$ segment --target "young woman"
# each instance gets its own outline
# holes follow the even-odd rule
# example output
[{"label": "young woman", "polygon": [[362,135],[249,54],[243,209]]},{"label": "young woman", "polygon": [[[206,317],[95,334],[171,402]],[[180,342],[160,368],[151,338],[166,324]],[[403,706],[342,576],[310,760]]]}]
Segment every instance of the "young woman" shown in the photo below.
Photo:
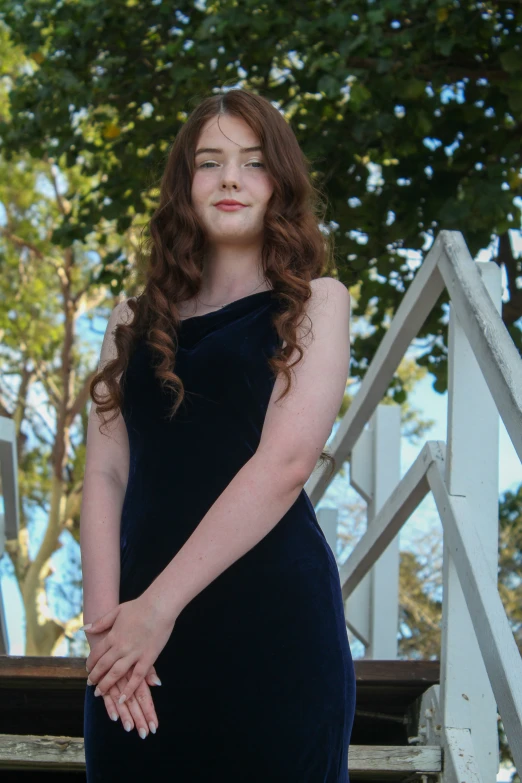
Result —
[{"label": "young woman", "polygon": [[160,203],[150,221],[150,249],[143,293],[113,308],[101,351],[99,373],[93,380],[81,525],[85,628],[90,646],[84,717],[87,781],[152,781],[252,783],[348,783],[348,750],[355,708],[355,678],[346,629],[338,568],[303,486],[318,463],[332,458],[323,450],[343,399],[349,367],[350,292],[336,279],[325,275],[331,261],[330,240],[319,229],[318,192],[312,183],[307,162],[288,123],[268,100],[244,90],[233,90],[204,99],[189,117],[173,143],[161,184]]}]

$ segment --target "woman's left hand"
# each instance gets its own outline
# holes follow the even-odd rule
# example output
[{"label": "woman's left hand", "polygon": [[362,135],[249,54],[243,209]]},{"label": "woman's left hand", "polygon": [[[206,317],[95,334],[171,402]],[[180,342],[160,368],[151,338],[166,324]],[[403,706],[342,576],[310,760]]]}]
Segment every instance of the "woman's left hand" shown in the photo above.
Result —
[{"label": "woman's left hand", "polygon": [[106,637],[94,646],[85,662],[91,684],[97,685],[96,695],[106,695],[115,683],[128,673],[130,668],[134,666],[133,672],[119,699],[120,704],[131,696],[144,679],[168,641],[177,619],[176,615],[167,618],[142,597],[122,603],[83,629],[94,635],[111,628]]}]

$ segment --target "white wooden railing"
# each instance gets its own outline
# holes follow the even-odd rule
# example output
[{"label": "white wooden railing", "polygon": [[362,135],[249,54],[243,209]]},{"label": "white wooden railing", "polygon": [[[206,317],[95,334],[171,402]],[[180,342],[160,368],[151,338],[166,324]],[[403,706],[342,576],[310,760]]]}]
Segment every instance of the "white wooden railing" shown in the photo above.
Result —
[{"label": "white wooden railing", "polygon": [[[1,481],[0,494],[3,499],[4,513],[0,512],[0,558],[4,553],[6,539],[13,539],[17,537],[19,528],[19,507],[16,442],[16,433],[14,420],[0,416],[0,477]],[[8,640],[5,607],[2,592],[2,586],[0,581],[0,654],[8,654]]]},{"label": "white wooden railing", "polygon": [[[368,528],[340,570],[348,627],[365,644],[367,657],[385,659],[397,658],[399,549],[398,532],[431,490],[443,527],[443,603],[440,684],[427,690],[423,698],[420,733],[409,742],[442,747],[444,762],[443,783],[489,783],[496,780],[499,764],[497,706],[517,769],[522,770],[522,661],[498,591],[498,466],[500,413],[517,453],[522,461],[522,360],[501,318],[501,270],[495,262],[474,263],[460,232],[442,230],[414,278],[362,382],[329,447],[339,469],[345,461],[350,460],[350,482],[368,503]],[[399,363],[446,286],[450,297],[448,412],[447,442],[427,441],[405,476],[400,480],[400,407],[380,404]],[[316,469],[304,487],[316,506],[336,474],[329,478]],[[332,534],[334,520],[330,509],[317,513],[334,546]]]}]

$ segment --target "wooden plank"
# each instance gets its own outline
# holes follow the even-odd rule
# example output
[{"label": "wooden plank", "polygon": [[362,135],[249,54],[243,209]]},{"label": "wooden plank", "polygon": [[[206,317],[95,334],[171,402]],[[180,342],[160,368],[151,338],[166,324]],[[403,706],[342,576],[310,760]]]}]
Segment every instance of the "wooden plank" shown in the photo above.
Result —
[{"label": "wooden plank", "polygon": [[[0,687],[17,684],[17,680],[24,681],[30,687],[37,684],[67,689],[71,684],[84,686],[87,678],[85,666],[86,658],[74,657],[30,656],[0,656]],[[354,666],[358,685],[389,684],[393,685],[401,683],[428,687],[439,682],[439,660],[378,660],[354,659]]]},{"label": "wooden plank", "polygon": [[388,660],[375,660],[355,659],[354,666],[358,688],[370,685],[395,685],[402,684],[406,685],[419,686],[424,690],[434,684],[439,684],[440,664],[438,660],[410,660],[406,659]]},{"label": "wooden plank", "polygon": [[442,771],[442,753],[441,748],[433,746],[408,746],[404,747],[386,746],[359,746],[353,745],[349,748],[348,767],[351,776],[361,772],[380,773],[394,773],[403,775],[407,773],[437,773]]},{"label": "wooden plank", "polygon": [[52,736],[18,735],[0,734],[0,769],[35,769],[80,770],[85,769],[85,763],[84,742],[83,738],[62,736]]},{"label": "wooden plank", "polygon": [[16,429],[14,420],[0,415],[0,465],[4,510],[4,534],[6,539],[12,539],[17,537],[19,528],[19,496],[17,462],[16,445]]},{"label": "wooden plank", "polygon": [[370,525],[347,559],[338,569],[344,601],[352,593],[400,531],[402,527],[429,492],[430,489],[426,473],[433,459],[428,440],[413,464],[392,492],[384,505],[374,517]]},{"label": "wooden plank", "polygon": [[[85,769],[84,738],[61,736],[14,735],[0,734],[0,769],[35,769],[74,770],[81,771]],[[442,753],[440,748],[431,746],[407,746],[409,747],[352,745],[349,749],[348,766],[351,775],[356,776],[361,773],[403,775],[407,773],[436,773],[441,771]]]},{"label": "wooden plank", "polygon": [[[0,415],[0,482],[3,500],[3,511],[0,515],[0,558],[3,554],[5,549],[5,540],[17,538],[19,527],[19,499],[16,442],[16,429],[14,420]],[[5,608],[5,602],[2,595],[2,586],[0,582],[0,654],[6,654],[8,650],[8,641],[7,624]]]},{"label": "wooden plank", "polygon": [[[498,518],[499,496],[499,414],[475,355],[459,320],[454,302],[451,302],[448,338],[448,383],[446,456],[444,460],[446,487],[449,495],[466,497],[473,523],[472,537],[481,547],[493,580],[497,583],[499,529]],[[499,768],[499,750],[497,706],[462,588],[457,568],[448,547],[444,546],[442,577],[441,660],[442,672],[440,692],[440,722],[445,728],[446,766],[453,768],[455,781],[469,778],[469,782],[495,781]],[[481,278],[499,313],[502,306],[501,270],[495,262],[478,265]],[[451,743],[448,734],[454,730],[459,738],[471,733],[472,757],[463,752],[459,742]],[[481,771],[476,780],[471,773],[472,764]]]},{"label": "wooden plank", "polygon": [[[48,682],[57,681],[65,688],[71,683],[86,682],[87,674],[85,666],[86,658],[74,657],[0,655],[0,687],[10,682],[14,683],[19,678],[28,683],[32,680],[38,681],[43,685]],[[56,683],[52,682],[54,688]]]},{"label": "wooden plank", "polygon": [[475,535],[473,509],[466,496],[450,495],[445,480],[445,444],[439,441],[439,449],[433,449],[433,460],[428,471],[428,478],[439,514],[443,524],[444,538],[454,561],[489,678],[503,723],[516,768],[522,770],[522,697],[520,687],[522,680],[522,660],[498,590],[496,577],[486,556],[479,536]]},{"label": "wooden plank", "polygon": [[[397,535],[380,555],[372,568],[345,600],[345,615],[346,625],[365,647],[365,657],[371,659],[398,659],[399,597],[399,536]],[[399,405],[379,405],[374,413],[367,429],[363,431],[353,450],[350,467],[350,479],[352,486],[367,500],[367,529],[372,527],[377,514],[385,504],[389,496],[401,479],[400,461],[401,443],[401,410]]]},{"label": "wooden plank", "polygon": [[483,281],[478,265],[471,256],[461,232],[444,230],[439,233],[445,250],[438,263],[440,274],[449,293],[459,321],[463,328],[519,458],[522,462],[522,360],[515,344]]}]

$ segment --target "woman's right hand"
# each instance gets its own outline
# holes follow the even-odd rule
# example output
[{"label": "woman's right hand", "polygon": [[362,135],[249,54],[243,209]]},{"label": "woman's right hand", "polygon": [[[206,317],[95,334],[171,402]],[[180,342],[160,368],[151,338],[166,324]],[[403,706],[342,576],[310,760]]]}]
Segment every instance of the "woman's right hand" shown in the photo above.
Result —
[{"label": "woman's right hand", "polygon": [[136,689],[133,695],[122,704],[118,704],[118,699],[132,675],[132,670],[118,680],[103,697],[107,711],[112,720],[117,720],[120,716],[123,727],[130,732],[134,726],[142,738],[146,738],[151,731],[155,733],[158,726],[158,720],[149,685],[153,684],[153,678],[157,676],[153,665],[145,678]]},{"label": "woman's right hand", "polygon": [[[152,729],[151,722],[154,726],[153,734],[158,727],[159,723],[149,686],[157,687],[158,683],[153,681],[157,678],[155,667],[151,666],[150,670],[133,695],[122,704],[118,704],[118,699],[132,675],[134,666],[112,686],[108,694],[103,696],[107,713],[112,720],[116,720],[120,717],[124,728],[129,732],[135,727],[142,738],[146,738]],[[85,633],[91,649],[106,636],[109,631],[103,631],[97,634],[90,634],[86,631]]]}]

